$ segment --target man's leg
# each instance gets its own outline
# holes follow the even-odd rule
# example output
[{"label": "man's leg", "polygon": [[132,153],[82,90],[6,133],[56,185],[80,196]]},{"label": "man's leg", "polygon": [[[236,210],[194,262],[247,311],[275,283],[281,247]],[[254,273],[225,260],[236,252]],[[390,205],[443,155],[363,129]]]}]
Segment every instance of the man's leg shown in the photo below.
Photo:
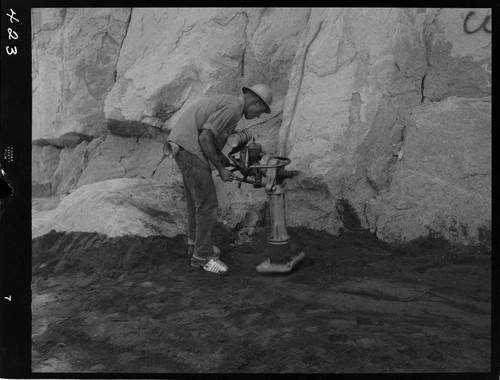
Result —
[{"label": "man's leg", "polygon": [[182,174],[185,200],[187,207],[187,223],[188,221],[187,230],[188,245],[195,245],[196,231],[196,210],[194,198],[192,192],[191,186],[189,184],[189,180],[187,180],[192,174],[192,158],[190,154],[184,150],[182,148],[174,158],[178,167]]},{"label": "man's leg", "polygon": [[188,243],[194,240],[195,246],[194,253],[196,257],[200,258],[211,257],[213,254],[213,232],[215,228],[218,202],[211,172],[210,167],[197,156],[182,149],[180,149],[175,158],[177,164],[182,174],[185,194],[188,211]]},{"label": "man's leg", "polygon": [[187,218],[188,223],[187,230],[188,245],[194,245],[196,237],[196,212],[195,201],[193,196],[189,187],[186,183],[186,181],[183,176],[184,189],[187,208],[188,213]]},{"label": "man's leg", "polygon": [[[183,175],[184,190],[187,207],[188,215],[187,219],[188,223],[187,232],[188,254],[190,257],[193,255],[196,242],[196,207],[194,198],[192,192],[186,182],[186,181]],[[213,252],[216,257],[220,257],[220,249],[214,245],[212,247]]]},{"label": "man's leg", "polygon": [[215,186],[213,181],[211,169],[200,159],[196,155],[193,157],[194,179],[192,187],[192,191],[196,207],[196,232],[195,247],[193,256],[196,258],[209,258],[214,256],[213,243],[213,235],[216,223],[217,211],[218,204]]},{"label": "man's leg", "polygon": [[181,150],[176,156],[176,160],[183,175],[184,185],[188,190],[194,200],[195,210],[195,229],[196,233],[195,240],[195,245],[191,262],[193,266],[202,268],[207,271],[217,274],[223,275],[228,273],[228,267],[218,259],[213,246],[213,233],[215,228],[218,205],[215,186],[213,182],[212,173],[209,166],[196,156],[188,152]]}]

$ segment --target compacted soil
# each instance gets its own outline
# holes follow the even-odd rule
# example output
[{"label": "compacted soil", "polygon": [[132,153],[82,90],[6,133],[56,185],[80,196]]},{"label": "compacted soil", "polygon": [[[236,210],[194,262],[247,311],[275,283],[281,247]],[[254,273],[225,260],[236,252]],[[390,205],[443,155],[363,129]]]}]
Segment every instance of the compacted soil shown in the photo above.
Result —
[{"label": "compacted soil", "polygon": [[216,242],[222,250],[222,259],[231,267],[231,274],[223,278],[189,266],[184,239],[123,237],[113,238],[87,233],[51,233],[33,240],[32,323],[32,372],[165,373],[339,373],[490,372],[491,318],[491,255],[462,253],[435,241],[422,241],[405,247],[393,248],[361,230],[346,232],[338,237],[306,229],[288,229],[293,241],[292,248],[304,250],[306,257],[291,273],[282,275],[263,275],[255,272],[255,266],[275,252],[267,242],[266,228],[244,242],[233,233],[218,226]]}]

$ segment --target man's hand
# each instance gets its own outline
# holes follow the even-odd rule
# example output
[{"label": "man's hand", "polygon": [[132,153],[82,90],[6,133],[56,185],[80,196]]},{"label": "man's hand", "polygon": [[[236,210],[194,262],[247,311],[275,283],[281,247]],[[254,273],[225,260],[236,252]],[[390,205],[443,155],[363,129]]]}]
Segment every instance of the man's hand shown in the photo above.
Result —
[{"label": "man's hand", "polygon": [[220,176],[221,178],[224,182],[228,181],[232,181],[234,179],[234,175],[228,170],[224,168],[221,168],[219,171]]}]

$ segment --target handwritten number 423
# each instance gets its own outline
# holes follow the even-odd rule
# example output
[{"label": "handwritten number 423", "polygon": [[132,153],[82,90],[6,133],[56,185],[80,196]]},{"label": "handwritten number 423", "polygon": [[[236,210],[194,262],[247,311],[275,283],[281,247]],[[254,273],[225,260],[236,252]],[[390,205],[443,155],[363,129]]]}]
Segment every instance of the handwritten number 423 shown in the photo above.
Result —
[{"label": "handwritten number 423", "polygon": [[[8,36],[9,40],[17,40],[19,37],[17,33],[12,29],[8,27],[7,32],[8,30]],[[6,50],[8,55],[17,54],[17,47],[15,46],[11,48],[10,46],[6,46]],[[10,22],[13,23],[13,21],[19,22],[19,20],[13,16],[16,14],[11,8],[10,10],[11,14],[7,13],[6,15],[10,18]]]}]

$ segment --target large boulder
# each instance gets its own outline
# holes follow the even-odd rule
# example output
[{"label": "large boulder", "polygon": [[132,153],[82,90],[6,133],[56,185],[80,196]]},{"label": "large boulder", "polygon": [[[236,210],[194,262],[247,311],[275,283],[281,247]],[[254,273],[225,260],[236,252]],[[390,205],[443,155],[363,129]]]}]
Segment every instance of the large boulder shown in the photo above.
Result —
[{"label": "large boulder", "polygon": [[[32,234],[33,238],[46,234],[51,230],[59,231],[90,232],[96,232],[112,237],[126,235],[149,236],[157,235],[171,237],[185,233],[185,204],[182,198],[183,192],[180,184],[174,181],[168,183],[160,183],[156,181],[133,178],[121,178],[98,182],[82,186],[58,202],[54,202],[54,198],[50,198],[44,202],[37,200],[32,212]],[[50,207],[43,205],[47,202],[51,203]]]},{"label": "large boulder", "polygon": [[436,235],[458,244],[491,247],[490,236],[491,224],[491,98],[473,99],[451,97],[440,102],[427,104],[413,110],[405,120],[405,144],[394,158],[396,162],[390,186],[376,197],[367,202],[367,220],[371,231],[383,240],[392,242],[409,241],[420,237]]}]

